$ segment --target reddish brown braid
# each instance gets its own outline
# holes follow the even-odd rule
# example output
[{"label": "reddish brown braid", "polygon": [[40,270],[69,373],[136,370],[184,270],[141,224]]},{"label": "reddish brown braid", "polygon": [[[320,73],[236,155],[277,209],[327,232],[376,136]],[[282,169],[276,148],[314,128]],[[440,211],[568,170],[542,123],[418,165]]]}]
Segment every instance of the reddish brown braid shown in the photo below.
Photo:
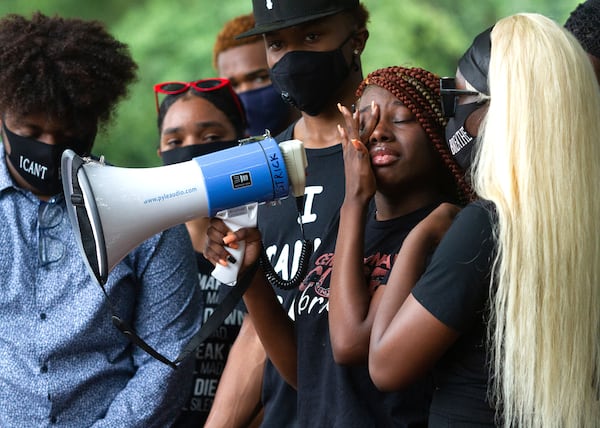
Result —
[{"label": "reddish brown braid", "polygon": [[465,178],[465,171],[457,164],[447,148],[444,131],[446,120],[442,114],[439,89],[439,76],[420,68],[409,68],[398,66],[394,66],[376,70],[371,73],[362,81],[357,90],[357,98],[361,97],[366,87],[370,85],[378,86],[388,91],[398,99],[413,113],[433,144],[436,151],[439,155],[453,182],[453,195],[459,203],[465,204],[473,199],[474,193]]}]

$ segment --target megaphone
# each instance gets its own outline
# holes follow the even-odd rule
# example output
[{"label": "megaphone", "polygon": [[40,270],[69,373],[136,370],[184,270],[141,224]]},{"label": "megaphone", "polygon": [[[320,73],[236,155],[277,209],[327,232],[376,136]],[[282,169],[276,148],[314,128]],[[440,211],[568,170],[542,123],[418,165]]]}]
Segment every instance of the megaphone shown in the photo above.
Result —
[{"label": "megaphone", "polygon": [[[196,157],[189,161],[172,165],[150,168],[128,168],[109,166],[101,159],[82,158],[70,149],[62,154],[62,179],[68,213],[81,251],[92,274],[101,284],[105,283],[110,272],[129,252],[154,234],[197,217],[210,217],[220,215],[231,228],[256,225],[256,208],[258,204],[287,198],[291,192],[295,196],[303,196],[307,161],[302,142],[293,139],[279,144],[268,134],[243,140],[239,146]],[[243,254],[227,267],[218,265],[212,275],[224,283],[234,283]]]}]

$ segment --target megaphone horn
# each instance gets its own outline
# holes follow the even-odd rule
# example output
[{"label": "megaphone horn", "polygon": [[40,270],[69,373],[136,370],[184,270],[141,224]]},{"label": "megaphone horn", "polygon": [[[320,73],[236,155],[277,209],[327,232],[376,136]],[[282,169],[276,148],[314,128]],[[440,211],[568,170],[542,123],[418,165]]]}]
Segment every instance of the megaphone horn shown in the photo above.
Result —
[{"label": "megaphone horn", "polygon": [[177,164],[151,168],[125,168],[106,165],[103,161],[80,157],[71,150],[66,150],[62,157],[62,180],[68,212],[81,250],[93,275],[101,284],[105,283],[110,272],[118,262],[143,241],[163,230],[197,217],[210,217],[226,210],[248,204],[269,202],[285,198],[290,194],[290,185],[295,196],[304,194],[306,158],[302,142],[295,140],[286,141],[278,145],[273,138],[267,137]]}]

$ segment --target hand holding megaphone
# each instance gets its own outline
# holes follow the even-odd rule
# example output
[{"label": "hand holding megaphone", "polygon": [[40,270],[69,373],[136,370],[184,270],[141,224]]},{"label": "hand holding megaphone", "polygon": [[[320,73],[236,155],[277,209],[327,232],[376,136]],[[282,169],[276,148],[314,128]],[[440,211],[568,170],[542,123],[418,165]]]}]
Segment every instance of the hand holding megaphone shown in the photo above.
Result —
[{"label": "hand holding megaphone", "polygon": [[[278,144],[269,135],[261,139],[254,138],[239,146],[195,158],[187,162],[155,168],[125,168],[109,166],[100,161],[80,157],[70,150],[63,152],[62,165],[63,186],[70,218],[81,250],[94,277],[103,285],[114,266],[139,244],[160,231],[197,217],[212,217],[218,214],[228,220],[232,231],[242,226],[256,226],[256,214],[247,206],[286,198],[291,193],[297,196],[304,194],[306,157],[302,143],[295,139]],[[222,272],[217,272],[227,284],[231,278],[236,278],[238,266],[232,264]],[[229,209],[246,206],[245,218],[239,217]]]},{"label": "hand holding megaphone", "polygon": [[[261,234],[256,227],[252,226],[248,227],[244,226],[233,231],[231,227],[221,218],[217,216],[210,220],[210,224],[207,230],[207,244],[203,255],[217,267],[227,267],[235,263],[240,269],[244,269],[258,261],[262,250]],[[244,250],[240,251],[240,246],[244,246]]]},{"label": "hand holding megaphone", "polygon": [[[257,218],[258,204],[257,202],[217,213],[216,217],[221,219],[231,231],[236,231],[244,227],[256,227],[257,223]],[[236,246],[228,248],[230,257],[227,258],[228,265],[216,264],[212,276],[224,284],[231,285],[235,284],[242,262],[244,255],[246,242],[243,240],[238,242]]]},{"label": "hand holding megaphone", "polygon": [[[279,144],[279,148],[283,157],[292,193],[294,197],[303,197],[306,177],[305,172],[307,161],[302,142],[298,140],[288,140]],[[231,231],[236,231],[243,227],[257,227],[257,222],[258,202],[253,203],[219,212],[216,216],[224,221]],[[232,285],[235,283],[243,259],[245,248],[245,242],[242,240],[237,242],[237,248],[230,248],[229,251],[233,259],[229,259],[229,263],[226,267],[218,263],[211,275],[222,283]]]}]

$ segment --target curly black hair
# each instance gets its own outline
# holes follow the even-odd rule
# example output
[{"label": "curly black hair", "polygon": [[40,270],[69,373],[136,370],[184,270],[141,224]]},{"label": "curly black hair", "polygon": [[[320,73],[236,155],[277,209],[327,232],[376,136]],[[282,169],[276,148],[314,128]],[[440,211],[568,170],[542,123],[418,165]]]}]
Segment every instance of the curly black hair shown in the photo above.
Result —
[{"label": "curly black hair", "polygon": [[101,127],[108,123],[119,100],[127,95],[128,85],[136,79],[137,66],[131,56],[127,45],[118,41],[109,34],[101,22],[64,18],[58,16],[48,17],[36,11],[29,20],[21,15],[11,14],[0,19],[0,112],[21,115],[43,113],[50,117],[80,123],[84,121]]},{"label": "curly black hair", "polygon": [[576,7],[571,13],[565,24],[565,28],[573,33],[587,53],[600,59],[600,0],[587,0]]}]

